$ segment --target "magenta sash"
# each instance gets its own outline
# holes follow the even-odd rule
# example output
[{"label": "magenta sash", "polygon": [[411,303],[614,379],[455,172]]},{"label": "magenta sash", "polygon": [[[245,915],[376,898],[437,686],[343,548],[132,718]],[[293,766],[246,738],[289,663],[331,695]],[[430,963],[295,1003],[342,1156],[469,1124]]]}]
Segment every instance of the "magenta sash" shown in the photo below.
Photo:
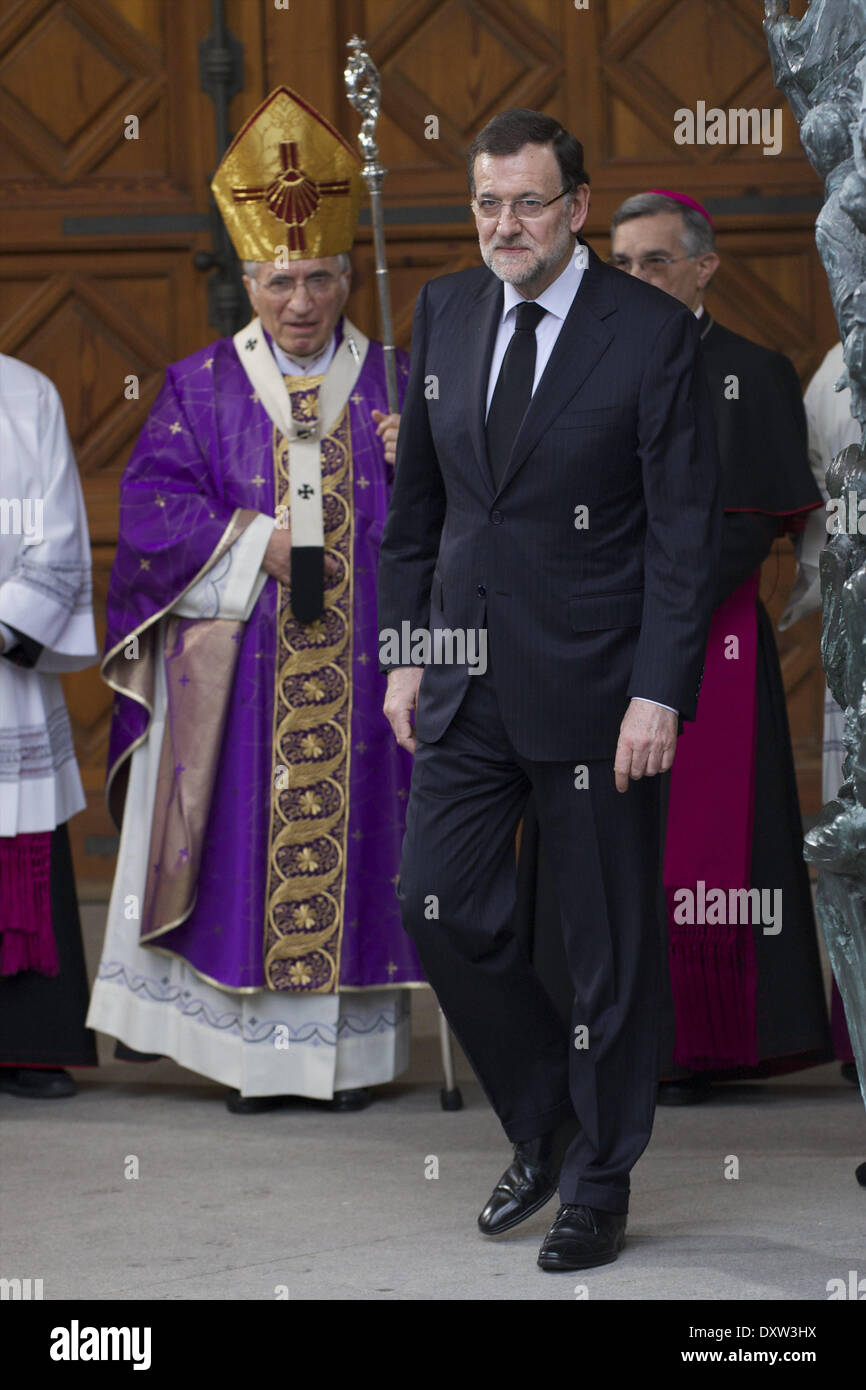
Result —
[{"label": "magenta sash", "polygon": [[0,976],[8,976],[28,970],[50,976],[58,975],[59,967],[51,915],[50,877],[51,832],[45,831],[0,838]]},{"label": "magenta sash", "polygon": [[[669,959],[676,1024],[675,1063],[697,1070],[757,1064],[756,987],[757,974],[751,920],[743,899],[732,900],[728,890],[749,888],[753,826],[756,728],[757,599],[760,571],[756,572],[716,609],[711,626],[696,721],[686,725],[679,739],[672,770],[664,871],[669,925]],[[713,889],[724,890],[714,896],[715,907],[704,906]],[[680,889],[693,894],[694,913],[689,914],[689,898]]]}]

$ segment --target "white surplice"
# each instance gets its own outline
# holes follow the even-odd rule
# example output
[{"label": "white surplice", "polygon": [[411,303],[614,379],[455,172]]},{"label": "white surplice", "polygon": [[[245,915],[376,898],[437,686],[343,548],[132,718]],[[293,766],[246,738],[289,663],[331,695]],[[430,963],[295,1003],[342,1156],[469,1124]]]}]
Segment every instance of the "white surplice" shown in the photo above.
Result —
[{"label": "white surplice", "polygon": [[86,805],[74,752],[72,735],[59,675],[94,665],[98,655],[92,610],[91,563],[85,505],[59,393],[48,378],[25,363],[0,354],[0,624],[15,629],[43,646],[34,667],[17,666],[7,657],[0,657],[0,837],[53,830]]}]

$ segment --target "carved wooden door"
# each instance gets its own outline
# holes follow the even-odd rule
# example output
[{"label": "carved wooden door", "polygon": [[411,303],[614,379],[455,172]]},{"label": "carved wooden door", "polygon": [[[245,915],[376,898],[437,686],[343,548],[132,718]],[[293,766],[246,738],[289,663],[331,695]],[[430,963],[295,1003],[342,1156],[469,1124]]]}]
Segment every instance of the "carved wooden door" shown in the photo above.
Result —
[{"label": "carved wooden door", "polygon": [[[342,91],[347,39],[356,31],[366,38],[382,74],[381,152],[389,173],[384,187],[397,338],[407,347],[415,296],[424,279],[478,262],[462,159],[466,143],[489,116],[507,105],[529,105],[554,114],[581,137],[594,190],[587,236],[603,256],[610,213],[628,194],[652,187],[680,188],[708,204],[716,220],[723,260],[709,306],[727,326],[789,353],[805,382],[835,338],[835,325],[812,233],[821,190],[802,152],[793,121],[773,85],[755,0],[590,0],[586,9],[564,0],[270,0],[225,0],[225,21],[243,46],[244,86],[230,108],[232,131],[274,84],[295,86],[353,140],[358,122]],[[119,477],[167,364],[211,340],[204,277],[191,265],[194,252],[209,248],[207,183],[215,160],[213,106],[200,88],[198,45],[212,25],[209,0],[5,0],[0,20],[0,348],[47,372],[61,391],[81,470],[90,521],[99,620],[114,549]],[[101,802],[111,698],[94,668],[65,682],[89,805],[71,825],[79,884],[85,892],[111,878],[115,840]],[[821,685],[814,621],[801,624],[780,640],[804,809],[819,805]],[[677,145],[674,113],[702,102],[715,107],[782,108],[782,150],[771,157],[755,146]],[[378,331],[369,219],[359,233],[351,314],[367,333]],[[784,554],[768,562],[763,583],[775,612],[789,581],[790,559]]]}]

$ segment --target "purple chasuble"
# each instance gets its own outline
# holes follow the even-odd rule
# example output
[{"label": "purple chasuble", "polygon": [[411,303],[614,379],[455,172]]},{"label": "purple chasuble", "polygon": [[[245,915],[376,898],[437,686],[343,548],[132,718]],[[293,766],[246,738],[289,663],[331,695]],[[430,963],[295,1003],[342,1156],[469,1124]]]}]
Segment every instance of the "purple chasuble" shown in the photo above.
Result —
[{"label": "purple chasuble", "polygon": [[[346,753],[339,795],[348,801],[339,842],[341,891],[326,895],[337,905],[337,973],[325,983],[291,951],[292,965],[266,977],[264,958],[266,901],[282,862],[271,858],[272,794],[275,772],[275,678],[287,646],[277,641],[279,584],[269,577],[248,621],[234,632],[238,651],[198,869],[194,907],[178,926],[163,925],[152,944],[179,955],[210,982],[236,989],[276,988],[296,992],[392,986],[425,980],[412,944],[402,928],[395,892],[412,758],[397,746],[382,710],[386,678],[379,672],[375,569],[393,474],[370,414],[374,408],[388,414],[383,349],[372,340],[347,408],[340,446],[347,457],[341,489],[351,517],[345,559],[351,562],[350,608],[343,615],[352,632],[342,675],[349,688],[341,734]],[[222,339],[171,367],[130,459],[121,484],[120,535],[107,603],[106,674],[117,691],[109,757],[109,807],[119,821],[130,755],[149,727],[148,682],[140,676],[117,680],[123,648],[136,633],[142,638],[224,546],[258,513],[275,514],[274,425],[259,402],[230,339]],[[190,677],[197,620],[179,620],[174,641],[166,644],[167,734],[173,717],[184,718],[184,699],[197,685]],[[285,603],[279,617],[290,651],[307,645],[314,660],[316,646],[300,623],[286,629]],[[314,788],[304,793],[303,816],[328,815],[333,809]],[[408,368],[406,354],[398,354],[398,383],[402,402]],[[180,780],[196,770],[178,764],[173,775]],[[311,875],[323,867],[307,849]],[[162,873],[180,871],[181,863],[158,866]],[[323,698],[314,677],[312,698]]]}]

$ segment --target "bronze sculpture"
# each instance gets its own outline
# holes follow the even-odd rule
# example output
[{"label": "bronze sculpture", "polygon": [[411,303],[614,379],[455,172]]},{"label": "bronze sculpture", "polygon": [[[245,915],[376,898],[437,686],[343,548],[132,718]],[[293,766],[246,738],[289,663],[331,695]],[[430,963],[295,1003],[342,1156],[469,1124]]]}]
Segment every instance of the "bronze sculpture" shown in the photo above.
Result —
[{"label": "bronze sculpture", "polygon": [[[830,689],[845,714],[843,785],[805,837],[805,858],[818,866],[817,910],[834,973],[843,999],[863,1096],[866,1103],[866,451],[866,81],[866,0],[813,0],[800,21],[790,16],[788,0],[765,0],[765,26],[776,85],[784,93],[799,123],[802,143],[814,168],[825,181],[825,202],[816,224],[816,242],[827,275],[844,351],[845,371],[836,389],[851,385],[852,414],[865,429],[861,445],[850,445],[835,458],[827,474],[828,493],[839,502],[828,510],[828,539],[820,559],[823,602],[822,661]],[[857,1170],[858,1180],[866,1186],[866,1163]]]}]

